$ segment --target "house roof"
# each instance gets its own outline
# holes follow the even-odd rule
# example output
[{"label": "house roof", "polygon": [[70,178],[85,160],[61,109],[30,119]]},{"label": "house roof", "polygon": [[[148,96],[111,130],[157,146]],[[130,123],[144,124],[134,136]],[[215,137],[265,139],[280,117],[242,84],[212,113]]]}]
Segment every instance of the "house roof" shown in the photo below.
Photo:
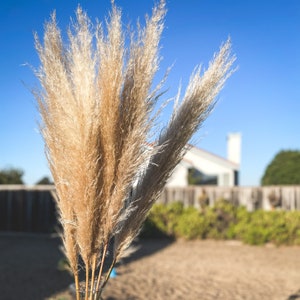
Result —
[{"label": "house roof", "polygon": [[[189,144],[185,147],[187,147],[188,151],[192,151],[194,154],[206,159],[214,162],[222,166],[233,169],[234,170],[239,170],[240,166],[240,165],[220,156],[203,149],[202,149],[191,144]],[[188,167],[194,167],[194,163],[190,160],[185,157],[184,156],[181,162],[182,163],[183,163]],[[148,148],[153,148],[154,143],[147,143]]]},{"label": "house roof", "polygon": [[[235,163],[224,158],[220,156],[207,151],[190,144],[188,144],[189,151],[190,151],[194,154],[206,159],[212,161],[225,167],[230,168],[235,170],[239,170],[239,164]],[[192,166],[193,164],[194,163],[189,160],[188,160],[185,158],[183,158],[184,162]]]}]

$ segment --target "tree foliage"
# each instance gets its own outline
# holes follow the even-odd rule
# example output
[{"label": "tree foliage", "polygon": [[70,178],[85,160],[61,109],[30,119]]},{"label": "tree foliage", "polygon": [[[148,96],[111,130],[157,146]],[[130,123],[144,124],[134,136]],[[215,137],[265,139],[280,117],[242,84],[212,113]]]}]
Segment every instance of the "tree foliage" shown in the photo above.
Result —
[{"label": "tree foliage", "polygon": [[49,177],[46,176],[42,178],[35,184],[38,185],[52,185],[53,183]]},{"label": "tree foliage", "polygon": [[267,167],[261,181],[261,185],[287,185],[300,184],[300,151],[284,150],[278,153]]},{"label": "tree foliage", "polygon": [[23,184],[22,175],[23,177],[24,173],[22,170],[13,168],[9,168],[9,169],[0,170],[0,184]]}]

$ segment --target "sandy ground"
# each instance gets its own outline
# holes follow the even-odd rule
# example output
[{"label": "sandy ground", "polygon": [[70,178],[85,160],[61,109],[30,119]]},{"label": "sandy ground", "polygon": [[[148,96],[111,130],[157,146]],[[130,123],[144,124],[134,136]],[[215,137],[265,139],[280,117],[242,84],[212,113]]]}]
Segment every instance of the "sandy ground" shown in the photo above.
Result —
[{"label": "sandy ground", "polygon": [[[300,247],[275,247],[271,245],[260,247],[242,245],[238,242],[228,241],[209,241],[173,242],[166,240],[144,240],[139,243],[141,247],[130,259],[117,267],[118,277],[110,279],[104,293],[104,300],[175,300],[220,299],[225,300],[246,299],[287,300],[300,299]],[[7,300],[37,300],[46,299],[67,300],[71,299],[67,291],[72,279],[68,274],[57,269],[57,264],[62,255],[59,250],[59,239],[48,236],[0,235],[0,299]]]}]

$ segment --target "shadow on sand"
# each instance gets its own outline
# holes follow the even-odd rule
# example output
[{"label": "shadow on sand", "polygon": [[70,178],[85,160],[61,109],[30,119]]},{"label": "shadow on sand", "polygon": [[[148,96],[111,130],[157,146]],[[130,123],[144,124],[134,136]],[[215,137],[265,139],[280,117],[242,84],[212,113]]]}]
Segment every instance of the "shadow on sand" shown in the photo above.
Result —
[{"label": "shadow on sand", "polygon": [[300,289],[294,294],[290,295],[287,299],[288,300],[293,300],[300,299]]},{"label": "shadow on sand", "polygon": [[[171,245],[174,241],[173,239],[169,238],[159,238],[155,239],[149,238],[140,238],[133,242],[132,246],[136,248],[136,250],[132,255],[128,257],[123,259],[121,262],[123,264],[127,264],[133,261],[135,261],[158,252],[167,247]],[[157,242],[159,239],[159,243]]]},{"label": "shadow on sand", "polygon": [[[58,262],[64,257],[59,248],[61,244],[60,238],[47,235],[8,234],[5,233],[0,233],[0,279],[1,293],[0,298],[7,300],[38,300],[45,299],[61,291],[66,290],[73,281],[72,277],[68,273],[58,270]],[[160,243],[156,243],[150,239],[142,239],[134,243],[139,249],[130,257],[123,260],[121,264],[126,264],[157,252],[170,245],[173,241],[169,239],[162,239]]]}]

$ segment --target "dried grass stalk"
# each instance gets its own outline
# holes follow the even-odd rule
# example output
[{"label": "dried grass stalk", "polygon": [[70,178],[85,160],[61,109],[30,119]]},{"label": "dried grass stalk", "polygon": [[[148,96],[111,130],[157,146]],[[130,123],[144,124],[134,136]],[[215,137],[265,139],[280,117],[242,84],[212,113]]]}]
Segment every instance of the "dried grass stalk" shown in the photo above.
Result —
[{"label": "dried grass stalk", "polygon": [[[163,0],[153,10],[151,18],[147,18],[145,28],[138,27],[137,34],[132,34],[128,51],[125,46],[125,38],[122,27],[120,10],[113,4],[105,35],[101,24],[93,25],[86,14],[80,7],[76,10],[76,18],[68,32],[68,45],[63,42],[54,14],[46,25],[43,44],[35,36],[36,46],[42,66],[35,73],[41,84],[41,89],[35,92],[42,120],[41,131],[45,141],[47,156],[56,187],[57,201],[63,228],[63,238],[65,254],[69,261],[71,270],[75,277],[77,292],[77,299],[80,299],[78,278],[80,259],[84,262],[83,270],[86,276],[85,299],[98,299],[115,262],[125,255],[128,247],[136,235],[150,208],[160,194],[166,181],[184,154],[186,144],[205,119],[214,105],[216,96],[231,73],[231,66],[234,60],[230,53],[230,40],[225,43],[202,75],[199,67],[192,76],[180,106],[175,110],[169,123],[150,151],[147,146],[148,135],[153,126],[150,115],[158,97],[158,90],[151,91],[151,86],[159,64],[158,48],[165,14],[165,4]],[[113,262],[106,276],[102,277],[103,265],[106,259],[108,246],[112,238],[115,238]]]}]

